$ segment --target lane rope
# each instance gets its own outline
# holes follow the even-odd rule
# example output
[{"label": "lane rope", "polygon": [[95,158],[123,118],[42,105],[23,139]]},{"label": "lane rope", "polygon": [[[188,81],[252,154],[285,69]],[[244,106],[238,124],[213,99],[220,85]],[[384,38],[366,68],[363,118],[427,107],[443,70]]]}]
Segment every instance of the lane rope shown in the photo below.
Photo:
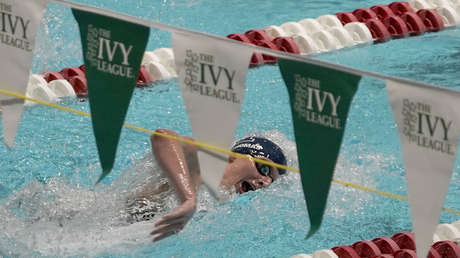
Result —
[{"label": "lane rope", "polygon": [[[200,141],[184,139],[184,138],[162,133],[156,131],[125,123],[123,126],[134,130],[159,136],[196,146],[204,149],[222,153],[232,156],[249,159],[259,163],[287,170],[298,173],[300,173],[299,169],[287,166],[261,159],[238,153],[232,152],[226,149],[211,145]],[[37,103],[38,104],[65,111],[87,117],[91,117],[90,113],[85,112],[59,105],[32,98],[13,92],[0,89],[0,94],[2,94]],[[332,182],[339,184],[343,186],[361,190],[383,196],[403,201],[408,201],[408,197],[394,194],[371,188],[357,184],[333,178]],[[449,208],[443,208],[443,211],[455,214],[460,216],[460,211]]]}]

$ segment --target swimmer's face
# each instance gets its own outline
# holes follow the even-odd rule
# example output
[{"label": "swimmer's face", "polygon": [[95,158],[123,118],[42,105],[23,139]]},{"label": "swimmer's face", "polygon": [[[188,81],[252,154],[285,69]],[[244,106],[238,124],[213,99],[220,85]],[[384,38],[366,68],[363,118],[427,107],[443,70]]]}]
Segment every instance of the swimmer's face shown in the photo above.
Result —
[{"label": "swimmer's face", "polygon": [[[252,160],[244,158],[238,157],[230,157],[229,162],[226,168],[221,184],[221,186],[229,190],[231,190],[233,186],[238,194],[244,193],[250,191],[256,190],[260,188],[267,187],[275,180],[279,177],[279,172],[277,168],[261,164],[258,164]],[[269,161],[269,159],[265,159]]]}]

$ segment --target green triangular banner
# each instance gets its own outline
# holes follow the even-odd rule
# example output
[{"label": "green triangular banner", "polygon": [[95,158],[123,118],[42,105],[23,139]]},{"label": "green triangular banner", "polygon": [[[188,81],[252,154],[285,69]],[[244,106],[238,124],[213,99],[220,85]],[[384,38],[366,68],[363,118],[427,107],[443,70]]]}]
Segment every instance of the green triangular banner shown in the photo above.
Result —
[{"label": "green triangular banner", "polygon": [[361,77],[331,69],[301,62],[279,59],[279,67],[288,90],[291,105],[301,178],[311,226],[307,238],[313,235],[320,228],[325,209],[329,190],[341,144],[342,139],[351,102],[356,91]]},{"label": "green triangular banner", "polygon": [[114,163],[121,130],[139,73],[141,62],[149,36],[150,29],[144,26],[127,22],[114,18],[74,9],[72,11],[79,25],[83,49],[83,54],[87,78],[89,99],[92,116],[92,122],[101,164],[103,172],[98,181],[99,182],[110,173]]}]

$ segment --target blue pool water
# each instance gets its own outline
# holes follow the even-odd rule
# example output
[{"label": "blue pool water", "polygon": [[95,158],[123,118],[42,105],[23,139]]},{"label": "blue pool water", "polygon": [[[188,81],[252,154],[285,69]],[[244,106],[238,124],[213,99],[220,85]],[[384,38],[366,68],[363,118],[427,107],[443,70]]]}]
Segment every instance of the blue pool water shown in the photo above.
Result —
[{"label": "blue pool water", "polygon": [[[203,188],[200,192],[200,203],[197,213],[181,234],[154,244],[150,243],[149,233],[153,228],[152,222],[125,223],[124,200],[129,193],[148,180],[158,179],[159,170],[150,156],[150,145],[147,134],[123,128],[114,171],[100,186],[92,187],[101,172],[89,118],[35,105],[25,110],[14,149],[10,150],[0,143],[0,256],[29,256],[169,257],[287,257],[300,253],[311,253],[316,250],[411,230],[409,207],[405,202],[333,184],[329,198],[327,212],[321,229],[312,239],[304,240],[309,227],[304,199],[297,174],[291,172],[269,188],[233,197],[222,203],[215,202]],[[77,1],[164,23],[221,35],[307,18],[390,2],[382,0],[362,1],[243,1],[191,0],[187,1],[107,0],[95,1],[82,0]],[[398,136],[387,98],[383,81],[364,77],[352,105],[335,178],[406,196],[406,186]],[[457,28],[436,33],[374,45],[360,46],[315,56],[320,59],[366,70],[418,80],[460,90],[460,80],[457,75],[460,67],[460,32]],[[277,66],[265,66],[248,71],[247,88],[237,138],[252,132],[263,132],[280,141],[290,157],[289,165],[297,167],[287,92]],[[82,61],[78,28],[68,8],[52,4],[47,12],[41,29],[33,66],[34,73],[80,65]],[[189,136],[190,128],[176,79],[135,91],[126,122],[149,129],[170,128]],[[460,167],[457,161],[444,207],[460,210]],[[152,29],[147,50],[170,46],[170,33]],[[88,103],[69,98],[59,103],[78,110],[89,111]],[[459,215],[443,212],[440,223],[450,223],[460,219]],[[175,198],[166,199],[166,207],[175,207]]]}]

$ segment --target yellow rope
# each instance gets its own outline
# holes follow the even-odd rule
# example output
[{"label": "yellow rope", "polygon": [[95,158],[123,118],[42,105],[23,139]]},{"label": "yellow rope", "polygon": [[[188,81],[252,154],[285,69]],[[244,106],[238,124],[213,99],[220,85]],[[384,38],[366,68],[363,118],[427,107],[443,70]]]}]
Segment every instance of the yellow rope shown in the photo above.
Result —
[{"label": "yellow rope", "polygon": [[[254,160],[256,162],[283,169],[292,171],[298,173],[300,173],[299,169],[294,168],[272,162],[265,160],[252,157],[238,153],[232,152],[226,149],[214,146],[201,142],[193,140],[190,140],[163,133],[129,124],[125,124],[122,126],[138,131],[156,135],[196,146],[205,149],[226,154],[230,156],[246,158]],[[40,100],[27,97],[20,94],[0,89],[0,93],[40,104],[46,106],[57,109],[66,111],[88,117],[92,117],[89,113],[72,109],[70,108]],[[356,184],[337,179],[332,179],[332,182],[342,185],[346,187],[350,187],[372,193],[404,201],[408,201],[407,197],[386,192]],[[460,211],[448,208],[443,208],[444,211],[458,215],[460,215]]]}]

